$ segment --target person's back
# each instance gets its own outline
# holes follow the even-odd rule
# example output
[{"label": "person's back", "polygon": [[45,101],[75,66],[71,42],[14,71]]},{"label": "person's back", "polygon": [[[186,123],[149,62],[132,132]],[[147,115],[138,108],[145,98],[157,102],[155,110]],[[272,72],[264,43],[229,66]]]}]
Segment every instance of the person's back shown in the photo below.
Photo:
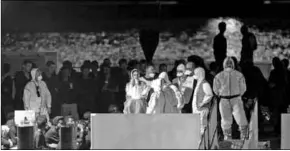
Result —
[{"label": "person's back", "polygon": [[226,23],[224,22],[222,22],[218,24],[220,32],[216,37],[215,35],[213,46],[215,59],[219,67],[220,66],[221,66],[223,61],[226,57],[227,51],[227,41],[224,35],[224,33],[226,30]]},{"label": "person's back", "polygon": [[243,34],[242,43],[241,58],[241,62],[249,61],[253,62],[253,54],[254,52],[257,48],[257,43],[256,38],[254,34],[249,32],[248,29],[248,27],[244,25],[244,26],[241,27],[241,33]]}]

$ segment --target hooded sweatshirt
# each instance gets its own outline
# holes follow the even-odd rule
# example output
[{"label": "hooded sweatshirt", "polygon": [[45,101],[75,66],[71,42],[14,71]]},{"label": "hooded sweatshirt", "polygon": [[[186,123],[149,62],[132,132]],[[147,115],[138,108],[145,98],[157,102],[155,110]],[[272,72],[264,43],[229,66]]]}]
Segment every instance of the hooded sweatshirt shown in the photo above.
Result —
[{"label": "hooded sweatshirt", "polygon": [[215,77],[214,82],[213,89],[216,95],[221,96],[228,96],[243,95],[246,91],[246,86],[245,79],[242,73],[241,73],[233,68],[235,68],[234,61],[229,57],[227,57],[224,61],[223,65],[224,67],[224,71],[221,72]]},{"label": "hooded sweatshirt", "polygon": [[[37,113],[41,112],[41,110],[49,108],[51,108],[51,95],[49,91],[45,82],[44,81],[40,81],[36,82],[36,74],[38,69],[37,68],[33,68],[35,69],[32,69],[31,74],[32,80],[26,84],[28,85],[25,86],[23,99],[24,103],[24,106],[25,110],[33,110]],[[39,90],[40,97],[38,97],[37,92],[37,86]]]}]

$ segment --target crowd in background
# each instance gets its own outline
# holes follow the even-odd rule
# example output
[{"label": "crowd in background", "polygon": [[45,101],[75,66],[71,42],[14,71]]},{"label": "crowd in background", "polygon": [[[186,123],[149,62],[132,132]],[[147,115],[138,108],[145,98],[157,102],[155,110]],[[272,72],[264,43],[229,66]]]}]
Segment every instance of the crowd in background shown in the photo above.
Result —
[{"label": "crowd in background", "polygon": [[[42,138],[36,142],[42,141],[46,142],[41,144],[58,144],[59,140],[58,132],[60,127],[66,124],[75,124],[73,117],[60,117],[63,104],[77,104],[77,110],[82,123],[89,123],[89,118],[83,116],[89,113],[132,113],[136,112],[136,104],[134,109],[126,108],[128,97],[134,100],[133,90],[132,95],[128,95],[128,88],[131,83],[133,87],[136,83],[131,79],[141,79],[138,81],[145,82],[160,78],[167,84],[174,83],[178,86],[179,78],[196,74],[208,83],[213,96],[218,92],[214,87],[217,75],[225,71],[225,60],[232,60],[234,65],[230,65],[234,70],[242,74],[236,74],[244,77],[246,86],[245,92],[240,94],[244,101],[245,111],[251,102],[249,100],[256,98],[259,102],[259,106],[267,106],[273,114],[273,123],[275,126],[275,131],[280,135],[280,114],[286,111],[289,104],[290,96],[290,72],[288,68],[289,64],[289,59],[281,60],[275,56],[272,62],[274,68],[271,72],[268,81],[263,75],[260,69],[254,65],[252,58],[253,54],[242,53],[242,61],[239,63],[235,57],[218,56],[215,52],[217,62],[210,63],[208,67],[202,58],[194,55],[187,58],[187,60],[177,60],[172,70],[169,72],[166,64],[160,64],[158,68],[152,62],[120,59],[118,66],[113,66],[109,58],[103,60],[101,64],[96,61],[85,61],[81,67],[81,72],[77,72],[73,67],[71,61],[64,61],[60,71],[56,74],[56,64],[51,61],[46,62],[46,71],[40,71],[32,61],[25,60],[22,65],[22,70],[12,75],[10,73],[10,64],[4,64],[2,70],[2,75],[1,84],[2,88],[1,95],[1,120],[2,124],[11,129],[2,135],[1,141],[10,146],[17,143],[15,138],[17,134],[13,118],[13,114],[14,110],[27,110],[27,101],[32,97],[44,99],[48,101],[39,101],[47,108],[34,108],[40,113],[44,113],[39,115],[36,121],[38,130],[36,131],[37,138]],[[139,112],[148,112],[141,106],[150,107],[151,95],[155,94],[155,88],[149,89],[144,99],[146,105],[140,105]],[[193,113],[192,97],[191,99],[179,106],[180,113]],[[219,35],[215,40],[214,49],[219,51],[225,49],[223,36]],[[78,132],[83,132],[87,131],[87,133],[81,136],[80,144],[87,147],[89,138],[89,128],[83,128]],[[250,39],[254,37],[250,34],[246,35],[247,30],[243,28],[242,32]],[[219,27],[222,35],[225,29],[224,25],[220,23]],[[245,41],[243,39],[243,50],[249,49]],[[85,127],[80,125],[90,125],[88,124],[79,124],[79,127]],[[191,74],[185,74],[188,70]],[[48,129],[47,123],[51,123]],[[47,91],[38,91],[41,90],[47,89]],[[48,147],[44,145],[40,148]],[[151,109],[150,113],[155,112]],[[244,58],[250,58],[249,60]]]}]

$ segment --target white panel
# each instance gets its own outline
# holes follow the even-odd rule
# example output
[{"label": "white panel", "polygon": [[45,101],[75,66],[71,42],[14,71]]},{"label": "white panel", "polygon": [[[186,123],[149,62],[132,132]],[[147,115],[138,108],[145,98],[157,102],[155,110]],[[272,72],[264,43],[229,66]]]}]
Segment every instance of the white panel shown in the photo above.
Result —
[{"label": "white panel", "polygon": [[282,121],[281,119],[282,124],[281,127],[282,125],[281,133],[282,131],[281,135],[282,139],[281,137],[281,149],[290,149],[290,129],[289,131],[290,123],[290,114],[284,114],[280,115],[282,116]]},{"label": "white panel", "polygon": [[141,114],[135,115],[113,114],[91,114],[92,132],[92,149],[198,149],[198,143],[200,139],[200,124],[199,115],[195,114],[169,114],[151,115]]}]

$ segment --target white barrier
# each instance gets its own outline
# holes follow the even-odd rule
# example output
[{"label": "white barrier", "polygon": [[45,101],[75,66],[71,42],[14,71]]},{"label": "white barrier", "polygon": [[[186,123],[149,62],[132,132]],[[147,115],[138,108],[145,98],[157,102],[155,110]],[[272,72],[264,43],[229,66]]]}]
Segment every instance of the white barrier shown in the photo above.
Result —
[{"label": "white barrier", "polygon": [[289,113],[287,114],[282,114],[281,117],[282,119],[281,120],[282,124],[280,125],[282,126],[281,131],[281,149],[290,149],[290,133],[289,129],[290,123],[290,115]]},{"label": "white barrier", "polygon": [[164,114],[154,115],[138,114],[134,115],[114,114],[91,114],[91,142],[92,144],[91,149],[198,149],[198,145],[200,138],[200,119],[199,115],[195,114]]}]

